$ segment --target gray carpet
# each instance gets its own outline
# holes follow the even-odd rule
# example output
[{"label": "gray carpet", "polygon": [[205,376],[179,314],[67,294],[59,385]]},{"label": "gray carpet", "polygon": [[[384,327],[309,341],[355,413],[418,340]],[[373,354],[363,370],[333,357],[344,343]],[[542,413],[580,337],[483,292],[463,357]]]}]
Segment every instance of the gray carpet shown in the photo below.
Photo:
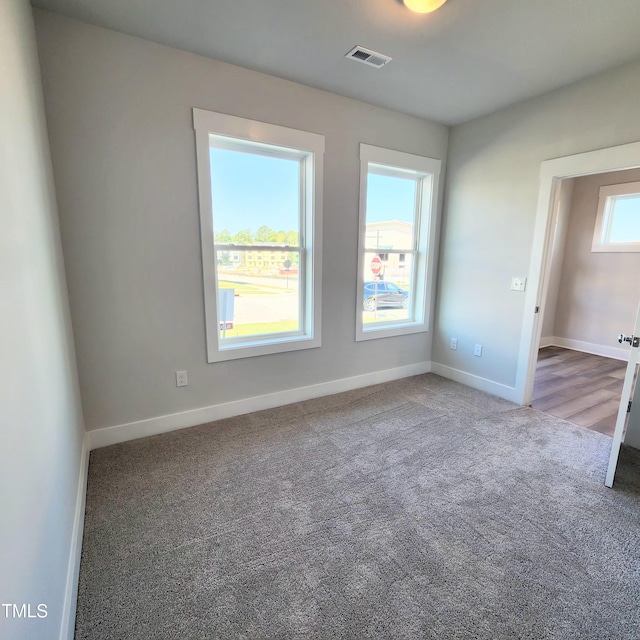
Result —
[{"label": "gray carpet", "polygon": [[640,639],[640,455],[625,448],[614,491],[603,486],[611,439],[528,408],[522,408],[429,374],[97,450],[91,454],[76,628],[76,640],[187,640],[268,638],[361,639],[614,639]]}]

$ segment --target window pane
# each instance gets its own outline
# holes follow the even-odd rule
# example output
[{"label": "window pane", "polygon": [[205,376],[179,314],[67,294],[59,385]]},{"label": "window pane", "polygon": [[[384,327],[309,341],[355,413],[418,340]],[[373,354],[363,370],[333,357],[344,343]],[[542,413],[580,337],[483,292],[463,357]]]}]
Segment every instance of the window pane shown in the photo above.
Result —
[{"label": "window pane", "polygon": [[275,333],[296,332],[300,330],[300,285],[297,252],[288,252],[282,261],[282,251],[261,250],[261,257],[257,258],[257,252],[245,251],[217,251],[218,263],[217,267],[218,287],[218,316],[221,344],[226,340],[241,337],[257,337]]},{"label": "window pane", "polygon": [[237,244],[246,245],[263,243],[298,246],[300,230],[300,178],[301,160],[212,147],[210,151],[212,200],[215,232],[215,241],[220,244]]},{"label": "window pane", "polygon": [[613,197],[611,203],[612,211],[611,209],[612,220],[610,228],[609,242],[614,243],[621,243],[640,242],[640,196],[636,194]]},{"label": "window pane", "polygon": [[429,330],[430,305],[432,298],[430,270],[433,262],[430,251],[434,239],[430,233],[436,211],[432,211],[432,204],[437,201],[437,192],[441,162],[435,159],[369,145],[360,144],[361,172],[358,261],[359,293],[356,303],[356,341],[410,334]]},{"label": "window pane", "polygon": [[415,234],[416,201],[418,185],[418,180],[411,177],[404,177],[390,176],[369,172],[367,182],[365,248],[370,249],[378,249],[380,253],[387,249],[402,249],[413,250],[415,246]]},{"label": "window pane", "polygon": [[[378,255],[374,252],[366,252],[364,256],[364,270],[365,278],[362,305],[362,314],[363,324],[371,326],[377,323],[384,323],[411,320],[413,278],[413,254],[404,254],[404,261],[400,261],[400,254],[394,253],[388,254],[388,261],[378,262]],[[373,272],[379,270],[377,277]]]}]

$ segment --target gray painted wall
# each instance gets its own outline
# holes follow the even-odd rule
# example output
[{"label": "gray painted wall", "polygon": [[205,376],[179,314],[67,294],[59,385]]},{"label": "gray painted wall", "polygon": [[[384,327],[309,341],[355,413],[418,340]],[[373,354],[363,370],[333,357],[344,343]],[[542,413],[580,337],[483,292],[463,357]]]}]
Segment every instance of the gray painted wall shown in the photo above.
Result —
[{"label": "gray painted wall", "polygon": [[80,469],[81,451],[84,433],[50,159],[31,10],[27,0],[5,0],[0,3],[0,177],[0,289],[2,296],[0,327],[0,603],[30,604],[34,615],[38,604],[47,604],[47,618],[7,620],[4,607],[0,616],[0,637],[13,640],[58,638],[60,634]]},{"label": "gray painted wall", "polygon": [[[451,132],[437,304],[437,322],[433,345],[433,361],[512,387],[515,385],[518,354],[522,329],[525,295],[510,290],[511,276],[528,275],[538,197],[540,164],[544,160],[640,140],[640,120],[636,106],[640,100],[640,64],[635,63],[454,128]],[[473,357],[474,343],[484,344],[483,358]],[[451,351],[448,346],[450,336],[459,338],[458,351]]]},{"label": "gray painted wall", "polygon": [[607,253],[591,252],[592,241],[601,186],[640,180],[640,169],[581,177],[576,179],[564,256],[553,335],[609,347],[620,347],[617,337],[620,332],[631,334],[640,300],[640,253]]},{"label": "gray painted wall", "polygon": [[[61,217],[61,225],[86,424],[93,429],[431,360],[431,334],[421,334],[355,343],[356,271],[360,142],[445,160],[449,130],[445,127],[279,79],[39,11],[36,19],[47,113]],[[319,349],[213,364],[206,363],[204,318],[192,106],[324,134],[326,138],[324,204],[322,345]],[[180,368],[189,370],[189,386],[177,390],[173,373]]]}]

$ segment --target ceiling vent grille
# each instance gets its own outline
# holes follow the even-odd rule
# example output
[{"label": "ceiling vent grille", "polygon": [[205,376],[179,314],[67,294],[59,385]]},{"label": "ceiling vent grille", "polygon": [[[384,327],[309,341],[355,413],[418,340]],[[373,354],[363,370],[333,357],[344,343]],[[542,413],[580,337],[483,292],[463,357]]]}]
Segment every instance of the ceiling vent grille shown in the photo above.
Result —
[{"label": "ceiling vent grille", "polygon": [[381,54],[358,45],[348,52],[345,57],[368,65],[376,68],[380,68],[384,66],[392,60],[392,58],[383,54]]}]

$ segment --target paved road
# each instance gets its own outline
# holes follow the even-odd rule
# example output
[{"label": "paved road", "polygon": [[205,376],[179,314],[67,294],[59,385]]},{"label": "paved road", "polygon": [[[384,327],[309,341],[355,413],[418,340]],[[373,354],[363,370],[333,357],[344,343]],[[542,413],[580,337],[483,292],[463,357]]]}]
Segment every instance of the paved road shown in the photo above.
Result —
[{"label": "paved road", "polygon": [[[284,293],[271,295],[261,294],[255,295],[249,294],[240,296],[235,298],[234,323],[238,324],[260,322],[274,322],[290,320],[296,320],[298,316],[298,297],[297,292]],[[387,309],[380,309],[376,312],[363,312],[363,320],[367,322],[376,319],[380,321],[387,320],[398,320],[407,318],[407,310],[391,308]]]},{"label": "paved road", "polygon": [[235,274],[232,275],[220,270],[219,274],[220,278],[230,283],[235,282],[280,289],[289,290],[296,290],[298,286],[298,274],[290,275],[287,280],[286,276],[269,277],[241,275]]},{"label": "paved road", "polygon": [[[299,307],[297,285],[297,276],[290,276],[287,289],[287,282],[285,277],[266,277],[235,275],[231,276],[224,274],[224,279],[231,283],[235,282],[267,287],[273,292],[264,294],[241,293],[234,298],[234,324],[240,324],[262,322],[269,322],[298,320]],[[363,312],[363,318],[365,322],[375,320],[398,320],[407,318],[407,311],[403,309],[379,309],[375,312]]]},{"label": "paved road", "polygon": [[296,320],[298,316],[298,296],[297,291],[284,292],[271,295],[265,294],[251,294],[241,295],[235,298],[234,321],[237,324],[261,322],[274,322],[290,320]]}]

